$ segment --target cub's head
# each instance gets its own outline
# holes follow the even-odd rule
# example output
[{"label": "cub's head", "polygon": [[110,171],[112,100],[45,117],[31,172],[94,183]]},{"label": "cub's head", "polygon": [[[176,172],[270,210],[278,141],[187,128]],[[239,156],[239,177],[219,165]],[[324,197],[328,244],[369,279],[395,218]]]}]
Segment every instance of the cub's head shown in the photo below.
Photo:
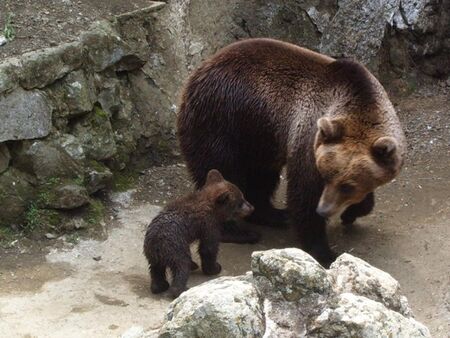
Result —
[{"label": "cub's head", "polygon": [[222,220],[230,220],[239,218],[243,218],[250,215],[254,209],[252,205],[244,198],[243,194],[237,186],[225,180],[218,170],[212,169],[208,173],[204,188],[207,192],[209,197],[208,197],[212,204],[215,215]]},{"label": "cub's head", "polygon": [[379,186],[392,180],[399,173],[402,163],[402,159],[396,139],[392,137],[375,135],[375,131],[370,131],[362,136],[357,134],[349,121],[345,122],[339,118],[331,119],[323,116],[317,121],[318,129],[314,145],[316,165],[324,181],[324,188],[317,209],[317,213],[324,217],[330,217],[342,213],[348,206],[361,202],[367,194],[373,191]]}]

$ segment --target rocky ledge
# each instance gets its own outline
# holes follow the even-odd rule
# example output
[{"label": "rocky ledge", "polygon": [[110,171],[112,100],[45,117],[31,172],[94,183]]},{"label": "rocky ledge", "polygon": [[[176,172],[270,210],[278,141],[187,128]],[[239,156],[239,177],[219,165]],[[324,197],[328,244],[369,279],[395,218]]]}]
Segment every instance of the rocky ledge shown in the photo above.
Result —
[{"label": "rocky ledge", "polygon": [[158,333],[158,337],[354,337],[431,337],[428,329],[414,319],[406,297],[402,295],[399,283],[388,274],[349,254],[342,254],[327,271],[306,253],[299,249],[279,249],[253,253],[251,266],[252,271],[243,276],[233,277],[222,277],[192,288],[185,292],[170,305],[165,321]]}]

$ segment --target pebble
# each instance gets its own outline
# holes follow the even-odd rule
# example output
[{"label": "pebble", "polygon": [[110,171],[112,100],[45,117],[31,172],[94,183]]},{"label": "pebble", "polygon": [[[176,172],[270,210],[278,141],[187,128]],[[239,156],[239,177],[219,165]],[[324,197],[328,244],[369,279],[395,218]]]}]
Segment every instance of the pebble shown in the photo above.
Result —
[{"label": "pebble", "polygon": [[0,46],[6,45],[5,44],[9,41],[2,35],[0,35]]},{"label": "pebble", "polygon": [[52,233],[46,233],[45,236],[47,239],[54,239],[58,237],[54,234]]}]

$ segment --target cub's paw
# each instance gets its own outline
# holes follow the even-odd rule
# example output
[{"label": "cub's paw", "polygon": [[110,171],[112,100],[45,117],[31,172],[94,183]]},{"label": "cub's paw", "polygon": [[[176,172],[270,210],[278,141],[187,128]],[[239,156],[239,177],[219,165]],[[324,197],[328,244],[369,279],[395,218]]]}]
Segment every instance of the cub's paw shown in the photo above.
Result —
[{"label": "cub's paw", "polygon": [[151,291],[153,294],[157,294],[161,293],[165,291],[169,288],[169,284],[167,281],[163,281],[157,282],[152,281],[151,286]]},{"label": "cub's paw", "polygon": [[204,274],[207,275],[215,275],[220,273],[222,269],[221,265],[219,263],[215,263],[215,265],[211,266],[203,266],[202,269]]}]

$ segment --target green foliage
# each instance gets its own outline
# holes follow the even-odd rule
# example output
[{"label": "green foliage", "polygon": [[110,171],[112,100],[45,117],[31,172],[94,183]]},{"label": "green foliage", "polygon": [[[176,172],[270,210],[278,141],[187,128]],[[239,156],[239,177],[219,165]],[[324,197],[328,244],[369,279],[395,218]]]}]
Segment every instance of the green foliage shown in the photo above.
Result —
[{"label": "green foliage", "polygon": [[121,192],[126,191],[134,187],[135,187],[137,179],[137,174],[129,171],[125,171],[127,172],[115,172],[113,178],[112,186],[112,190],[116,192]]},{"label": "green foliage", "polygon": [[62,221],[62,218],[58,211],[50,209],[42,209],[38,207],[35,203],[31,203],[25,215],[25,224],[24,228],[25,232],[31,232],[38,229],[47,231],[52,230],[58,231]]},{"label": "green foliage", "polygon": [[5,23],[3,31],[3,34],[6,39],[10,41],[14,40],[14,39],[16,35],[15,30],[13,26],[13,19],[14,15],[11,13],[10,13],[6,16],[5,21]]},{"label": "green foliage", "polygon": [[40,224],[39,210],[40,210],[35,203],[31,203],[25,215],[25,230],[28,231],[32,231],[37,228]]},{"label": "green foliage", "polygon": [[97,225],[103,219],[105,212],[105,208],[103,204],[100,200],[95,199],[91,199],[87,215],[87,222],[92,225]]}]

